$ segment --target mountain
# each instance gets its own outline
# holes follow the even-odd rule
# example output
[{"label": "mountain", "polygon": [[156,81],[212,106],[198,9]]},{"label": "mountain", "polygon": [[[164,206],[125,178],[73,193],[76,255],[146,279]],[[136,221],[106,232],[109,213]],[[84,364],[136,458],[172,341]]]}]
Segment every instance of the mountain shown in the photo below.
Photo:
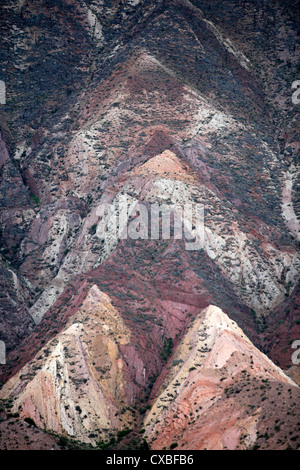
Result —
[{"label": "mountain", "polygon": [[[152,405],[144,420],[137,414],[136,400],[140,387],[144,385],[143,398],[148,395],[147,385],[150,366],[142,357],[134,337],[134,330],[127,328],[120,314],[113,306],[110,298],[94,285],[89,291],[81,307],[69,318],[63,330],[43,346],[35,357],[6,383],[0,393],[0,398],[9,401],[11,413],[35,423],[41,429],[49,430],[95,446],[109,441],[112,434],[120,436],[130,430],[132,434],[141,426],[152,449],[174,448],[175,444],[181,449],[221,449],[276,448],[280,449],[293,448],[297,442],[297,426],[298,414],[295,406],[300,396],[300,388],[252,344],[235,322],[218,308],[211,305],[203,310],[189,325],[184,336],[156,381],[149,400]],[[170,342],[165,341],[160,354],[162,360],[166,360],[170,349]]]},{"label": "mountain", "polygon": [[[299,418],[297,407],[299,367],[292,360],[294,342],[299,340],[299,105],[292,103],[292,85],[299,75],[299,9],[296,1],[199,0],[55,1],[5,0],[1,6],[1,79],[6,85],[6,104],[1,106],[0,133],[0,286],[0,340],[6,344],[7,360],[1,368],[3,419],[21,433],[34,424],[42,435],[41,446],[75,446],[68,439],[101,448],[134,448],[147,443],[152,449],[171,448],[196,449],[299,448],[297,429]],[[169,232],[154,223],[157,206],[171,212]],[[1,447],[15,446],[3,425]],[[192,207],[204,211],[199,226],[189,211]],[[200,246],[192,248],[191,237],[200,235]],[[190,242],[177,234],[181,223]],[[29,447],[22,436],[18,445]]]},{"label": "mountain", "polygon": [[153,449],[172,448],[187,450],[191,449],[202,450],[230,450],[255,448],[266,449],[270,448],[285,449],[289,442],[295,441],[295,436],[289,436],[289,431],[296,428],[297,414],[295,405],[299,399],[299,390],[291,380],[264,355],[256,349],[233,321],[217,307],[210,306],[196,318],[179,347],[174,354],[169,368],[161,379],[162,383],[145,422],[146,435]]}]

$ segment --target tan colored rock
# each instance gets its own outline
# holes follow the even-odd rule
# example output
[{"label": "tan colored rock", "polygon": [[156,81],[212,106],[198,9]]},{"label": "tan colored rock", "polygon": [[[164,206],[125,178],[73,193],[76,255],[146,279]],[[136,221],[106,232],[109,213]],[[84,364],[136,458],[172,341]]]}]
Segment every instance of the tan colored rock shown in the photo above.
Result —
[{"label": "tan colored rock", "polygon": [[29,417],[42,429],[50,430],[62,434],[66,434],[84,442],[91,441],[89,434],[99,431],[98,436],[105,437],[108,431],[124,428],[132,422],[131,412],[125,411],[121,416],[121,409],[127,405],[129,398],[127,387],[124,361],[118,346],[127,344],[130,338],[130,333],[118,313],[111,304],[109,298],[94,285],[90,290],[82,306],[69,321],[67,327],[55,339],[44,346],[37,356],[4,386],[0,393],[0,398],[15,397],[13,411],[19,412],[21,418]]},{"label": "tan colored rock", "polygon": [[[258,437],[264,425],[264,413],[268,414],[268,425],[271,425],[271,414],[284,419],[285,412],[292,409],[291,405],[288,401],[282,409],[278,403],[259,395],[256,391],[268,389],[269,396],[273,396],[278,384],[286,391],[291,389],[296,396],[300,396],[300,390],[292,380],[288,377],[251,343],[234,321],[215,306],[209,306],[195,320],[181,343],[170,360],[163,382],[154,401],[151,409],[145,420],[146,435],[151,444],[151,449],[162,449],[177,444],[179,449],[197,450],[244,449],[251,448],[255,445],[265,446],[265,442],[258,444]],[[270,413],[270,402],[274,404]],[[292,418],[297,419],[297,414]]]}]

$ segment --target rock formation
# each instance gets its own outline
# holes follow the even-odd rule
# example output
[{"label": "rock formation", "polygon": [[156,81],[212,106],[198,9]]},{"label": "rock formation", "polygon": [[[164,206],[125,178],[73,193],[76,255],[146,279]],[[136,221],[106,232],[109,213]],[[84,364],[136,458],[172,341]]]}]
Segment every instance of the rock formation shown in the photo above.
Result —
[{"label": "rock formation", "polygon": [[[205,449],[298,448],[298,365],[292,362],[293,345],[299,338],[299,145],[299,106],[291,101],[299,60],[298,11],[296,1],[198,0],[58,1],[4,0],[0,7],[2,64],[0,79],[6,83],[6,103],[0,106],[0,340],[6,344],[6,365],[0,366],[4,418],[22,435],[34,422],[44,436],[40,446],[75,446],[74,441],[102,448],[135,448],[147,442],[153,448]],[[190,215],[182,221],[190,238],[202,234],[199,249],[187,249],[187,241],[175,235],[183,208],[203,207],[204,223],[200,228]],[[170,236],[151,237],[153,206],[174,208],[170,218]],[[1,447],[14,448],[3,425]],[[151,215],[139,225],[142,210]],[[19,445],[31,448],[22,437]]]}]

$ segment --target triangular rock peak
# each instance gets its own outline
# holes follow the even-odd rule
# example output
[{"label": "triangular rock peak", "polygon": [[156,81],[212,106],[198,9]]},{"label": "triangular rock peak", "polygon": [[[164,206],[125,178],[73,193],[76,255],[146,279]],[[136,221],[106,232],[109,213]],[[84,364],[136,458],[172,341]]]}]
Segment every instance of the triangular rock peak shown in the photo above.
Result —
[{"label": "triangular rock peak", "polygon": [[134,173],[132,174],[141,176],[167,178],[177,180],[175,179],[186,181],[192,183],[194,178],[189,173],[189,169],[187,164],[186,164],[171,151],[169,150],[165,150],[160,154],[155,156],[150,159],[145,163],[132,172]]}]

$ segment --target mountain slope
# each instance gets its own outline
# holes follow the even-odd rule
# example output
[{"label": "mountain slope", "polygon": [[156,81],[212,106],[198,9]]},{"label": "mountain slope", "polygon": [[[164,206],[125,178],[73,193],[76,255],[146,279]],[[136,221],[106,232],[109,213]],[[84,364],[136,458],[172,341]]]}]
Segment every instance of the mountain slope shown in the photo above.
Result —
[{"label": "mountain slope", "polygon": [[[145,437],[152,449],[172,448],[176,442],[180,449],[198,450],[202,449],[295,448],[299,446],[297,431],[297,412],[295,408],[300,392],[296,384],[255,347],[232,320],[217,307],[210,306],[197,315],[190,325],[156,382],[148,403],[151,408],[144,421],[135,405],[138,386],[145,381],[148,365],[144,363],[133,338],[133,329],[127,328],[118,313],[112,306],[109,298],[93,285],[76,314],[70,317],[64,330],[42,348],[36,356],[5,384],[0,393],[1,400],[10,400],[12,413],[18,413],[20,419],[29,418],[40,428],[93,445],[110,441],[111,436],[120,436],[122,432],[145,428]],[[160,357],[168,353],[169,344],[166,340]]]},{"label": "mountain slope", "polygon": [[[67,0],[34,2],[5,0],[1,6],[1,54],[3,65],[0,76],[7,84],[7,103],[1,107],[0,130],[0,291],[0,340],[6,342],[7,364],[0,368],[1,396],[14,401],[14,413],[33,419],[38,426],[95,445],[133,429],[133,435],[141,429],[147,405],[153,407],[147,418],[146,436],[151,446],[170,446],[173,429],[182,429],[176,443],[184,448],[296,447],[297,439],[286,430],[296,422],[297,411],[292,411],[298,390],[262,353],[266,353],[279,367],[297,377],[292,358],[292,343],[299,338],[299,167],[299,106],[292,104],[292,82],[297,78],[299,59],[298,9],[295,1],[188,0],[132,1]],[[210,331],[212,347],[236,351],[223,365],[224,377],[217,371],[218,355],[198,357],[195,348],[188,353],[187,342],[191,331],[203,324],[213,327],[211,318],[227,326],[223,332]],[[187,250],[187,241],[174,236],[176,222],[190,205],[204,208],[203,242],[199,250]],[[176,374],[189,385],[164,411],[168,425],[162,427],[153,419],[156,405],[166,398],[160,386],[173,389]],[[151,237],[152,208],[159,205],[175,210],[170,220],[170,236]],[[196,394],[205,408],[213,393],[220,399],[202,414],[191,402],[189,418],[183,402]],[[220,414],[229,417],[233,391],[238,391],[237,409],[222,431],[216,428]],[[278,435],[266,429],[274,414],[290,416]],[[191,217],[183,222],[193,236],[198,229]],[[285,397],[285,403],[272,408],[278,391]],[[139,238],[138,231],[140,213],[146,214]],[[197,370],[188,371],[181,360],[193,363]],[[203,381],[208,385],[203,397],[197,395]],[[260,408],[256,407],[257,390],[262,390]],[[173,405],[179,409],[181,418],[174,418]],[[129,438],[114,445],[133,445]],[[123,237],[128,226],[131,236]],[[64,348],[71,349],[71,359]]]},{"label": "mountain slope", "polygon": [[[297,448],[297,412],[295,408],[299,395],[299,388],[265,356],[253,346],[233,321],[218,308],[210,306],[195,319],[181,344],[175,351],[163,376],[158,382],[162,382],[150,411],[145,421],[146,436],[153,449],[169,448],[176,443],[179,449],[212,450],[230,449],[228,450],[259,448],[278,449]],[[294,435],[289,431],[294,430]]]},{"label": "mountain slope", "polygon": [[129,343],[130,334],[107,297],[94,286],[89,292],[81,308],[68,322],[64,330],[42,348],[33,361],[28,363],[1,391],[1,398],[20,396],[14,403],[12,411],[19,412],[21,418],[31,418],[39,428],[50,430],[60,434],[66,433],[78,440],[85,441],[91,433],[98,431],[105,436],[110,432],[121,429],[133,419],[130,412],[120,412],[130,401],[130,392],[126,378],[126,364],[119,352],[118,345],[123,346]]}]

